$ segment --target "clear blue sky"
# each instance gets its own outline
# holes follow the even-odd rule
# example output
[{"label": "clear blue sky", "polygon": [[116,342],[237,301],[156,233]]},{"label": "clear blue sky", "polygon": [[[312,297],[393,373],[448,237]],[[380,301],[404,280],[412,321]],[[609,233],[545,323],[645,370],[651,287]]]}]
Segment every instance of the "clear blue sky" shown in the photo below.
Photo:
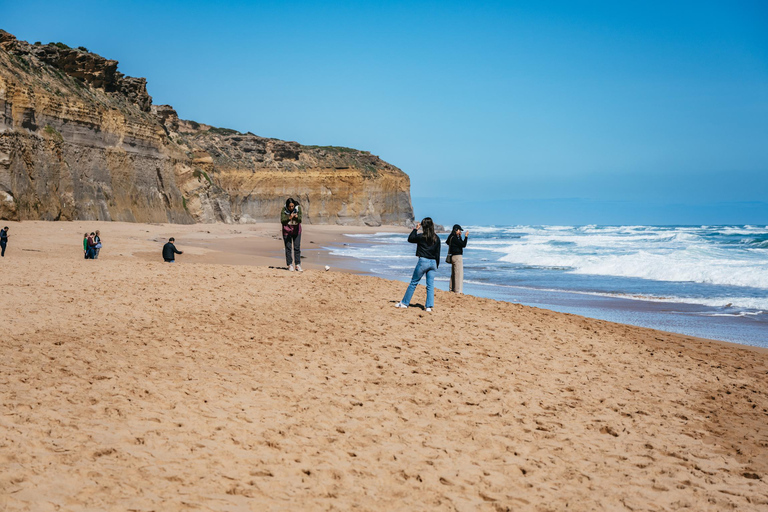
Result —
[{"label": "clear blue sky", "polygon": [[440,223],[656,224],[768,223],[768,1],[512,2],[311,2],[89,1],[53,2],[0,0],[0,27],[29,42],[63,41],[120,61],[119,71],[146,78],[155,103],[173,105],[182,118],[307,144],[347,146],[371,151],[410,174],[416,217],[431,215]]}]

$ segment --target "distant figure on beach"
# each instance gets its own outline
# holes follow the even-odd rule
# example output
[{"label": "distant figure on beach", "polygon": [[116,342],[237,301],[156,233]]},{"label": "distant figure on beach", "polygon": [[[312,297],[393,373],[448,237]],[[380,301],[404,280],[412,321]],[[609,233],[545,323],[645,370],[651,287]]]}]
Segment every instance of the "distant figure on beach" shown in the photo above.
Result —
[{"label": "distant figure on beach", "polygon": [[8,237],[8,231],[9,227],[5,226],[4,228],[0,230],[0,254],[3,258],[4,257],[7,245]]},{"label": "distant figure on beach", "polygon": [[102,246],[99,229],[95,231],[94,240],[94,248],[93,259],[98,259],[99,253]]},{"label": "distant figure on beach", "polygon": [[175,262],[175,254],[183,254],[183,252],[177,250],[174,244],[175,238],[171,237],[167,243],[163,246],[162,253],[163,258],[165,262],[171,262],[171,263]]},{"label": "distant figure on beach", "polygon": [[84,233],[83,244],[84,254],[84,258],[88,260],[88,233]]},{"label": "distant figure on beach", "polygon": [[84,240],[86,254],[85,259],[94,259],[95,249],[96,242],[94,241],[95,237],[95,233],[91,231],[90,235],[87,235],[85,241]]},{"label": "distant figure on beach", "polygon": [[302,220],[302,214],[300,206],[293,198],[288,198],[284,209],[281,214],[282,234],[285,247],[286,261],[289,271],[303,271],[301,264],[301,256],[300,247],[302,228],[301,224]]},{"label": "distant figure on beach", "polygon": [[[422,277],[426,274],[427,297],[425,306],[427,312],[431,312],[434,305],[434,278],[439,266],[441,242],[434,230],[434,223],[430,217],[426,217],[413,229],[408,238],[408,242],[417,244],[416,255],[419,259],[412,276],[412,279],[403,298],[395,307],[402,308],[408,308],[415,289]],[[417,232],[421,226],[422,234]]]},{"label": "distant figure on beach", "polygon": [[463,241],[461,237],[462,229],[461,225],[455,224],[445,243],[449,246],[448,254],[446,258],[446,262],[452,264],[450,282],[449,287],[449,291],[461,294],[463,291],[463,250],[467,244],[468,231],[466,232]]}]

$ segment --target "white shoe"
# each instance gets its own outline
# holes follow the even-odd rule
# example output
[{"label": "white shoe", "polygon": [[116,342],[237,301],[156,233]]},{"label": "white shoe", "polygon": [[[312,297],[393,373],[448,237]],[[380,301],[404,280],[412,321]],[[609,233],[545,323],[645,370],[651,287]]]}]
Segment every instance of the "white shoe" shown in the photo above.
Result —
[{"label": "white shoe", "polygon": [[294,266],[293,264],[289,265],[288,270],[288,271],[293,272],[294,270]]},{"label": "white shoe", "polygon": [[432,312],[432,308],[426,308],[426,312]]},{"label": "white shoe", "polygon": [[296,265],[296,271],[301,272],[303,272],[303,270],[301,266],[302,265]]},{"label": "white shoe", "polygon": [[398,302],[395,306],[395,307],[400,308],[406,309],[409,307],[401,302]]}]

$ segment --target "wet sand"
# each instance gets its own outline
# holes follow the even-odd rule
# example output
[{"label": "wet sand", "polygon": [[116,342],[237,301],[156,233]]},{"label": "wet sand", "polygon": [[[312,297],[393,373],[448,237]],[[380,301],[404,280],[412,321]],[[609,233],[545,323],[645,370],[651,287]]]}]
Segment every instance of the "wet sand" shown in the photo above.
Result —
[{"label": "wet sand", "polygon": [[[395,310],[405,284],[346,272],[320,270],[329,257],[307,258],[303,274],[286,272],[278,225],[210,226],[12,222],[7,256],[0,261],[4,283],[0,312],[3,328],[0,370],[0,510],[364,510],[766,510],[768,499],[768,351],[607,322],[481,298],[437,292],[434,314],[423,311],[424,288],[418,288],[411,309]],[[85,229],[101,229],[104,246],[99,261],[83,261],[80,243]],[[329,243],[351,229],[306,226],[302,247]],[[159,261],[159,248],[170,235],[184,253],[173,266]]]}]

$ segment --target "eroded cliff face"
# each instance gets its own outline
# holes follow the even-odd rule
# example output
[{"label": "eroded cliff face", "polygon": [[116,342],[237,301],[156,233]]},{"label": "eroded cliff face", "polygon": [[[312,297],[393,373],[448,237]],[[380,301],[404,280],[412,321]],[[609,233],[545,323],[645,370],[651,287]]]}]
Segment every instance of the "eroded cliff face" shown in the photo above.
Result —
[{"label": "eroded cliff face", "polygon": [[287,197],[294,197],[303,205],[305,222],[373,225],[410,223],[413,218],[407,174],[365,151],[333,147],[311,147],[181,120],[170,106],[153,106],[144,79],[127,77],[118,72],[116,62],[88,52],[57,45],[30,45],[0,30],[0,219],[87,220],[190,223],[195,222],[242,222],[275,221]]}]

